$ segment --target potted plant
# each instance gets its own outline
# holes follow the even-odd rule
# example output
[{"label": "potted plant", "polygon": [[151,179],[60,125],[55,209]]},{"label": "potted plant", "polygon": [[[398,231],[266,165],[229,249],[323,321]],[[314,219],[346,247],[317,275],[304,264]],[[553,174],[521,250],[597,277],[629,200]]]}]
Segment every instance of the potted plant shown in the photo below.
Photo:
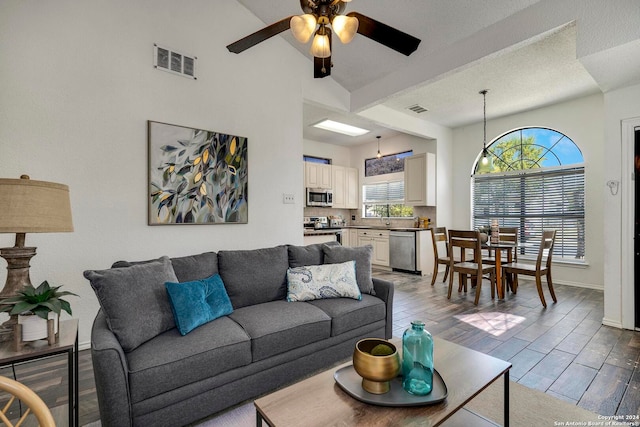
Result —
[{"label": "potted plant", "polygon": [[32,286],[27,286],[16,295],[12,297],[6,298],[0,301],[0,312],[7,312],[11,315],[18,315],[18,323],[22,325],[22,341],[30,341],[47,338],[47,323],[48,319],[54,319],[54,334],[58,333],[58,318],[62,310],[71,315],[72,311],[69,303],[60,297],[71,295],[77,296],[76,294],[66,291],[60,291],[61,286],[57,286],[51,287],[47,281],[43,281],[36,289]]}]

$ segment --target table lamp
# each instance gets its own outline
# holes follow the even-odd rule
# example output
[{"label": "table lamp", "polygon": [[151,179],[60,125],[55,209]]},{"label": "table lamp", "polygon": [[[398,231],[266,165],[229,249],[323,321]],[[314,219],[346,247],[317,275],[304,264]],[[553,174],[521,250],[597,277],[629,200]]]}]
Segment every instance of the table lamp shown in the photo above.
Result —
[{"label": "table lamp", "polygon": [[[23,175],[18,179],[0,179],[0,233],[16,233],[15,247],[0,248],[0,256],[6,260],[8,273],[4,287],[0,293],[0,300],[15,295],[26,286],[31,285],[29,274],[30,260],[36,253],[36,247],[25,247],[25,233],[66,232],[73,231],[72,220],[68,187],[62,184],[32,180],[27,175]],[[11,338],[5,335],[10,335],[15,321],[12,316],[11,320],[4,323],[0,329],[0,341],[5,341]]]}]

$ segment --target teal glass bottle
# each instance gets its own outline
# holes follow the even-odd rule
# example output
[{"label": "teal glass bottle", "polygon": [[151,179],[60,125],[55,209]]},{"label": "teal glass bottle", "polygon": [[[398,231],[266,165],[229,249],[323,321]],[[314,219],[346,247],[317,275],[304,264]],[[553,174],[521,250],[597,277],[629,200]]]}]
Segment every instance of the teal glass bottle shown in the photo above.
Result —
[{"label": "teal glass bottle", "polygon": [[429,394],[432,390],[433,378],[433,339],[430,333],[424,329],[425,324],[421,321],[412,321],[411,327],[404,332],[403,337],[403,359],[402,364],[403,388],[411,394],[420,396]]}]

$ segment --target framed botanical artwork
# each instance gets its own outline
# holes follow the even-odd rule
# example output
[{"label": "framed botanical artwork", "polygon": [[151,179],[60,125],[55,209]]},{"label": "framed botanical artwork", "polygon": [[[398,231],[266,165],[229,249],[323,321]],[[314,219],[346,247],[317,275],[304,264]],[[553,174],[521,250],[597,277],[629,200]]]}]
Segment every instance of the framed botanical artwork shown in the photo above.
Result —
[{"label": "framed botanical artwork", "polygon": [[148,225],[189,224],[209,224],[248,223],[248,195],[247,138],[205,130],[151,121],[148,121],[148,162],[149,172]]}]

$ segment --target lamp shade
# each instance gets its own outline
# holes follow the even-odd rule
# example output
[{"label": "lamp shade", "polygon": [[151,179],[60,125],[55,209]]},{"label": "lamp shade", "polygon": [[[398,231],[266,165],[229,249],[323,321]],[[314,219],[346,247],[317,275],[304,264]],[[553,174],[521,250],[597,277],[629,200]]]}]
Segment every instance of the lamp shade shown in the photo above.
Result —
[{"label": "lamp shade", "polygon": [[290,29],[294,36],[299,42],[303,43],[307,43],[313,34],[315,30],[317,22],[315,16],[311,14],[305,14],[298,16],[293,16],[290,21]]},{"label": "lamp shade", "polygon": [[343,44],[346,44],[352,41],[357,31],[359,24],[359,22],[357,18],[344,15],[338,15],[333,18],[332,27],[334,31]]},{"label": "lamp shade", "polygon": [[0,233],[28,233],[61,232],[72,232],[73,228],[68,185],[42,181],[31,180],[24,174],[20,179],[0,179]]},{"label": "lamp shade", "polygon": [[321,34],[318,32],[314,37],[310,51],[314,57],[321,58],[327,58],[331,56],[330,43],[329,36],[325,34]]}]

